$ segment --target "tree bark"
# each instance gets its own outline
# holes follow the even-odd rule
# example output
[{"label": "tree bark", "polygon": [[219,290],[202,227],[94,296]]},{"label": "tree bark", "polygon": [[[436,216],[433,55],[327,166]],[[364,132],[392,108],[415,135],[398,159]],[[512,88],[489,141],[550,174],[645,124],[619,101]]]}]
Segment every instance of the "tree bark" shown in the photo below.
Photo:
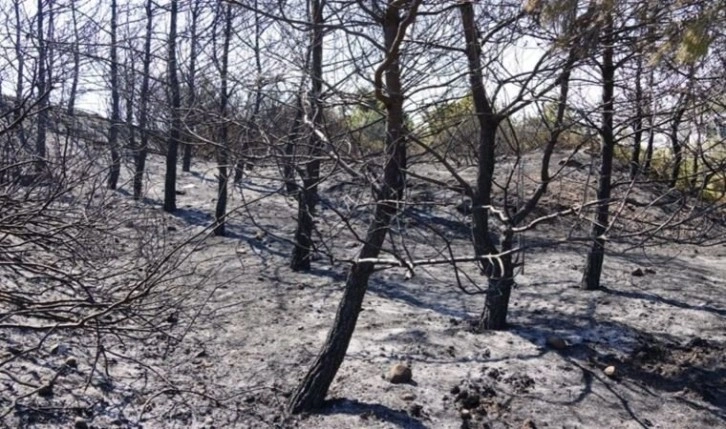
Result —
[{"label": "tree bark", "polygon": [[182,172],[189,172],[191,167],[192,152],[193,146],[190,140],[193,138],[195,127],[195,115],[194,110],[196,107],[196,58],[198,54],[198,21],[201,10],[202,2],[194,2],[191,9],[190,40],[189,75],[187,85],[187,113],[188,127],[191,131],[190,135],[183,146],[182,167]]},{"label": "tree bark", "polygon": [[148,148],[148,138],[149,134],[147,128],[148,109],[151,56],[151,42],[153,27],[153,19],[152,0],[148,0],[145,5],[146,21],[146,30],[144,42],[143,72],[140,95],[139,116],[140,144],[135,154],[135,168],[133,182],[133,195],[135,200],[141,199],[143,187],[143,178]]},{"label": "tree bark", "polygon": [[225,12],[225,26],[224,33],[223,50],[221,58],[220,77],[220,101],[219,112],[221,124],[219,139],[218,158],[218,195],[215,213],[215,226],[213,231],[216,236],[224,236],[226,232],[226,210],[229,176],[229,169],[230,151],[228,138],[229,130],[228,105],[228,70],[229,48],[232,31],[232,13],[231,4],[227,4]]},{"label": "tree bark", "polygon": [[643,107],[644,97],[642,85],[642,75],[643,59],[640,55],[637,60],[635,82],[635,108],[636,106],[635,116],[633,124],[634,131],[633,138],[633,148],[631,156],[630,169],[630,177],[632,181],[637,177],[640,172],[640,159],[642,139],[643,129],[643,121],[644,111]]},{"label": "tree bark", "polygon": [[615,76],[616,67],[614,61],[613,11],[609,9],[606,13],[603,40],[603,60],[600,67],[603,81],[602,92],[602,123],[600,131],[601,143],[601,163],[597,196],[599,203],[596,209],[596,218],[593,224],[591,234],[593,238],[593,242],[588,254],[581,284],[582,289],[591,290],[599,289],[603,263],[606,239],[604,235],[607,229],[609,220],[609,207],[611,191],[611,179],[613,155],[615,144],[615,138],[613,128],[613,119]]},{"label": "tree bark", "polygon": [[[310,262],[311,254],[314,244],[312,237],[314,225],[313,218],[318,200],[318,183],[320,179],[320,155],[322,143],[317,133],[313,131],[310,135],[310,158],[306,165],[301,187],[298,192],[298,223],[295,235],[295,242],[291,262],[291,269],[295,271],[306,271],[310,269]],[[310,69],[312,88],[310,95],[313,111],[312,123],[316,130],[320,129],[323,122],[323,104],[321,99],[323,83],[323,16],[324,0],[311,0],[312,35],[311,42],[312,59]]]},{"label": "tree bark", "polygon": [[[293,413],[311,411],[321,407],[331,384],[344,358],[353,333],[374,265],[370,260],[378,256],[390,227],[391,218],[397,213],[403,193],[405,181],[406,153],[403,102],[399,58],[400,45],[407,28],[415,18],[421,0],[414,0],[404,18],[401,17],[397,0],[390,0],[381,21],[383,28],[386,57],[376,72],[376,95],[386,105],[387,119],[386,153],[387,158],[382,184],[376,192],[374,216],[367,232],[365,242],[360,252],[358,260],[349,271],[343,296],[332,328],[320,353],[289,401],[288,410]],[[387,94],[383,95],[381,73],[385,74],[385,89]]]},{"label": "tree bark", "polygon": [[48,118],[49,100],[48,94],[49,90],[46,73],[47,52],[44,31],[44,4],[43,0],[38,0],[37,5],[37,26],[38,48],[38,65],[37,84],[39,100],[38,106],[39,110],[37,122],[37,129],[35,149],[36,153],[36,159],[35,168],[38,173],[46,169],[46,134]]},{"label": "tree bark", "polygon": [[297,191],[297,183],[295,179],[296,153],[296,149],[301,135],[304,111],[303,106],[302,95],[298,95],[296,104],[297,108],[292,126],[285,145],[283,163],[283,179],[285,183],[287,193],[292,194]]},{"label": "tree bark", "polygon": [[178,152],[178,148],[181,137],[181,129],[182,125],[181,116],[181,104],[180,87],[178,79],[178,68],[176,51],[177,39],[177,30],[178,0],[171,0],[170,27],[168,43],[168,62],[169,88],[171,115],[171,123],[169,134],[167,149],[164,200],[164,211],[173,213],[176,209],[176,175]]},{"label": "tree bark", "polygon": [[107,185],[109,189],[113,190],[117,188],[120,172],[121,163],[118,145],[119,128],[121,124],[120,103],[118,67],[117,28],[117,0],[111,0],[111,29],[110,64],[111,105],[111,112],[109,136],[108,142],[111,155],[111,162]]},{"label": "tree bark", "polygon": [[70,5],[71,9],[71,14],[74,38],[72,61],[73,66],[71,87],[69,92],[69,96],[67,110],[67,114],[71,117],[76,116],[74,111],[80,74],[80,37],[78,27],[76,5],[76,1],[71,1]]}]

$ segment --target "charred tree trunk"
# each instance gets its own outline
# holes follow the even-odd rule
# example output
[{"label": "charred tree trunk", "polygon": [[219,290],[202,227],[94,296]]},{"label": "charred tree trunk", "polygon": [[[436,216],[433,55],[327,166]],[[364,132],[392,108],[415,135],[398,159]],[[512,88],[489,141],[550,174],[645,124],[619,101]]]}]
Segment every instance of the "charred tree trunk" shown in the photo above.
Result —
[{"label": "charred tree trunk", "polygon": [[613,127],[613,119],[615,76],[616,67],[614,61],[613,11],[607,11],[603,39],[603,59],[600,67],[603,81],[602,92],[602,123],[600,131],[601,143],[601,161],[597,197],[599,203],[596,210],[596,218],[591,231],[593,242],[587,257],[581,287],[587,290],[599,289],[603,263],[606,239],[604,235],[607,229],[609,220],[609,207],[611,191],[611,181],[612,165],[615,142]]},{"label": "charred tree trunk", "polygon": [[20,0],[15,0],[14,4],[15,22],[16,27],[15,48],[17,63],[17,70],[16,93],[14,116],[14,121],[17,123],[20,146],[25,149],[27,144],[24,125],[21,120],[23,115],[22,108],[23,110],[24,89],[25,55],[22,48],[22,33],[23,23],[21,22],[20,5]]},{"label": "charred tree trunk", "polygon": [[643,61],[642,56],[637,59],[635,82],[635,116],[633,124],[634,131],[633,138],[633,148],[631,156],[630,169],[630,177],[632,181],[637,177],[641,170],[640,159],[643,129],[643,115],[644,117],[643,101],[644,97],[642,85],[642,73]]},{"label": "charred tree trunk", "polygon": [[73,117],[75,116],[75,105],[80,75],[80,37],[78,27],[76,5],[73,0],[70,5],[74,38],[72,60],[72,80],[69,92],[67,111],[68,116]]},{"label": "charred tree trunk", "polygon": [[[484,88],[481,61],[481,48],[473,3],[469,1],[459,3],[462,27],[466,44],[465,51],[468,63],[469,78],[479,129],[477,152],[478,170],[476,187],[473,194],[472,205],[473,236],[475,255],[479,257],[498,253],[496,247],[490,238],[489,223],[489,213],[495,165],[495,156],[496,136],[501,118],[495,113]],[[489,278],[485,306],[478,324],[480,330],[488,329],[496,330],[505,328],[510,293],[513,282],[513,270],[510,257],[500,259],[497,264],[482,259],[480,263],[482,270]],[[506,244],[506,239],[502,244]]]},{"label": "charred tree trunk", "polygon": [[145,5],[146,21],[146,30],[144,42],[143,72],[140,94],[139,119],[140,139],[140,144],[135,153],[135,168],[133,182],[133,196],[135,200],[141,199],[143,187],[143,178],[148,148],[148,132],[147,128],[148,116],[149,85],[150,81],[151,49],[151,40],[153,28],[153,19],[152,0],[148,0]]},{"label": "charred tree trunk", "polygon": [[134,149],[136,146],[135,136],[134,117],[135,87],[135,78],[136,78],[134,70],[133,47],[129,45],[129,51],[132,52],[126,60],[125,87],[126,92],[125,103],[126,112],[125,122],[128,139],[128,148]]},{"label": "charred tree trunk", "polygon": [[182,165],[182,172],[190,172],[193,146],[191,141],[194,137],[195,123],[195,116],[194,111],[196,103],[196,58],[198,54],[198,21],[201,11],[202,2],[194,2],[191,11],[190,45],[189,70],[189,75],[187,85],[187,115],[188,127],[191,132],[187,140],[183,146]]},{"label": "charred tree trunk", "polygon": [[[365,242],[360,252],[358,260],[349,271],[343,296],[339,306],[333,326],[320,353],[290,399],[288,410],[293,413],[311,411],[322,406],[330,386],[343,360],[355,328],[370,276],[375,264],[371,260],[378,256],[390,227],[391,218],[398,212],[405,184],[406,152],[402,91],[399,58],[400,44],[408,26],[416,17],[419,0],[413,1],[407,14],[402,18],[396,1],[390,0],[381,21],[383,28],[386,57],[383,63],[376,71],[376,96],[386,105],[387,119],[386,153],[387,159],[381,185],[376,191],[376,204],[373,219],[368,229]],[[383,92],[383,75],[385,75],[385,96]]]},{"label": "charred tree trunk", "polygon": [[121,163],[118,140],[119,132],[119,128],[121,124],[118,64],[117,29],[117,0],[111,0],[111,35],[110,58],[110,74],[111,96],[111,112],[109,138],[108,142],[111,155],[111,162],[107,184],[108,188],[113,190],[117,188],[120,172]]},{"label": "charred tree trunk", "polygon": [[671,123],[670,136],[671,146],[673,153],[673,161],[669,184],[670,188],[675,188],[678,184],[681,172],[681,167],[683,160],[683,145],[681,142],[679,134],[681,122],[686,109],[684,104],[688,102],[687,97],[680,97],[679,103],[684,105],[678,107]]},{"label": "charred tree trunk", "polygon": [[179,143],[181,139],[181,130],[182,126],[181,117],[181,104],[180,87],[178,79],[178,68],[176,51],[177,37],[178,0],[171,0],[170,27],[168,45],[168,65],[170,106],[171,110],[171,123],[167,148],[164,199],[164,211],[173,213],[176,209],[176,174]]},{"label": "charred tree trunk", "polygon": [[[310,262],[311,254],[314,244],[312,237],[314,225],[313,218],[318,199],[318,184],[320,177],[320,154],[322,143],[317,133],[313,131],[310,135],[310,158],[306,164],[301,187],[298,192],[298,223],[295,235],[295,245],[292,256],[291,269],[295,271],[306,271],[310,269]],[[312,83],[312,88],[310,96],[313,110],[312,123],[316,130],[320,130],[323,120],[323,104],[321,99],[323,83],[322,69],[323,53],[323,14],[324,0],[311,0],[312,30],[312,59],[310,71]]]},{"label": "charred tree trunk", "polygon": [[255,12],[254,19],[254,43],[253,48],[255,60],[255,69],[257,76],[255,86],[254,103],[251,117],[247,122],[245,134],[245,138],[239,151],[235,157],[235,168],[234,183],[240,183],[244,176],[244,172],[247,164],[245,159],[250,147],[250,143],[254,143],[258,136],[259,118],[262,100],[263,76],[260,41],[261,43],[262,30],[258,5],[258,0],[254,0],[253,8]]},{"label": "charred tree trunk", "polygon": [[301,135],[304,111],[303,108],[302,95],[297,96],[297,108],[294,120],[284,148],[283,171],[283,179],[285,183],[287,193],[292,194],[297,191],[297,184],[295,179],[296,149]]},{"label": "charred tree trunk", "polygon": [[218,145],[218,169],[219,173],[218,180],[218,195],[215,216],[215,221],[214,234],[218,236],[224,236],[226,232],[226,213],[227,197],[228,193],[230,150],[228,138],[229,131],[228,106],[228,70],[229,48],[232,30],[232,13],[231,4],[227,4],[225,11],[225,22],[223,48],[221,59],[220,74],[220,99],[219,112],[221,124]]},{"label": "charred tree trunk", "polygon": [[47,51],[44,32],[44,4],[43,0],[38,0],[37,5],[37,26],[38,48],[38,65],[37,84],[39,100],[38,106],[39,110],[37,122],[37,129],[35,149],[37,159],[35,164],[35,168],[38,173],[46,169],[46,135],[48,118],[49,100],[49,86],[47,80],[46,70],[47,60]]}]

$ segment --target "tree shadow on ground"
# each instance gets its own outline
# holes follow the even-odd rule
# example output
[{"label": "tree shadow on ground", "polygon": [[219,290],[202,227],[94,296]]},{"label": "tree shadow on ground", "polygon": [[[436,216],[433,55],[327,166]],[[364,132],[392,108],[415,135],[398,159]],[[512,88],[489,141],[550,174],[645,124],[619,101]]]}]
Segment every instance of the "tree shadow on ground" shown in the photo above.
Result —
[{"label": "tree shadow on ground", "polygon": [[726,316],[726,309],[723,309],[707,305],[693,305],[673,299],[663,297],[653,293],[649,293],[641,291],[632,291],[618,290],[605,287],[600,288],[610,295],[627,298],[643,300],[647,302],[664,304],[683,309],[708,312],[722,317]]},{"label": "tree shadow on ground", "polygon": [[365,421],[373,419],[388,423],[402,429],[426,429],[427,427],[421,421],[402,410],[395,410],[381,404],[375,403],[366,403],[355,400],[343,399],[334,399],[326,402],[325,407],[322,411],[322,414],[329,415],[339,414],[356,415]]},{"label": "tree shadow on ground", "polygon": [[[635,383],[628,388],[643,389],[658,397],[665,393],[681,402],[686,402],[693,408],[699,408],[726,423],[726,368],[724,364],[726,345],[696,337],[682,345],[676,338],[661,334],[657,336],[622,323],[596,320],[591,310],[581,316],[549,311],[531,315],[524,324],[512,326],[510,331],[542,347],[547,337],[554,332],[571,343],[558,352],[562,358],[582,371],[585,387],[576,400],[582,401],[592,389],[593,378],[599,380],[622,404],[624,410],[643,426],[647,428],[647,422],[638,420],[633,409],[618,391],[618,383],[626,381]],[[602,373],[602,369],[611,365],[616,368],[616,376],[609,378]]]}]

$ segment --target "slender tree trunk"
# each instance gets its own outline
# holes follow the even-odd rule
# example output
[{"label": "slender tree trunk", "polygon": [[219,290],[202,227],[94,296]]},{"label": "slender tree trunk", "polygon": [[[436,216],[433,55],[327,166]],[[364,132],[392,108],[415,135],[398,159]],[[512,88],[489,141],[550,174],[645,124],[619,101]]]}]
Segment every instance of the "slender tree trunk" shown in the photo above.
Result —
[{"label": "slender tree trunk", "polygon": [[147,0],[145,5],[146,21],[146,30],[144,42],[143,73],[140,95],[139,116],[140,144],[135,153],[135,167],[133,183],[133,194],[135,200],[140,200],[142,195],[143,185],[143,178],[148,148],[148,135],[147,124],[150,76],[151,54],[151,42],[153,27],[153,19],[152,0]]},{"label": "slender tree trunk", "polygon": [[39,110],[37,122],[36,147],[35,146],[37,159],[35,165],[36,171],[39,173],[45,169],[46,165],[46,133],[48,120],[49,98],[49,86],[47,80],[46,70],[47,60],[47,50],[45,41],[44,26],[44,4],[43,0],[38,0],[37,5],[37,26],[38,48],[38,66],[37,81],[38,95],[40,99],[38,105]]},{"label": "slender tree trunk", "polygon": [[71,8],[71,15],[73,28],[74,38],[72,61],[73,66],[71,87],[70,87],[67,111],[68,116],[72,117],[76,116],[74,111],[80,74],[80,37],[78,27],[76,4],[75,0],[70,2]]},{"label": "slender tree trunk", "polygon": [[[472,200],[472,211],[474,250],[477,257],[498,253],[489,233],[489,210],[495,166],[495,155],[496,135],[501,118],[496,115],[490,103],[484,87],[481,63],[481,48],[473,3],[469,1],[459,3],[462,27],[466,44],[465,50],[468,62],[469,78],[479,129],[478,143],[477,147],[478,165],[477,183]],[[482,268],[489,278],[485,305],[478,326],[480,330],[488,329],[496,330],[505,328],[509,299],[513,282],[513,270],[510,257],[504,257],[497,263],[481,262]],[[502,244],[507,244],[505,239]]]},{"label": "slender tree trunk", "polygon": [[218,149],[218,168],[219,172],[218,183],[218,195],[215,216],[215,221],[214,234],[218,236],[224,236],[226,232],[226,209],[228,192],[230,151],[229,144],[228,91],[228,71],[229,49],[232,30],[232,13],[231,4],[227,4],[225,11],[225,22],[223,48],[221,59],[220,76],[220,101],[219,112],[221,124],[218,144],[221,146]]},{"label": "slender tree trunk", "polygon": [[[195,124],[196,92],[196,58],[198,54],[198,21],[201,11],[202,2],[194,2],[191,11],[190,59],[188,84],[187,105],[187,119],[189,123],[188,127],[191,131],[190,135],[187,140],[194,139]],[[183,146],[182,167],[182,171],[186,172],[190,172],[193,145],[191,141],[187,141]]]},{"label": "slender tree trunk", "polygon": [[297,100],[297,109],[293,123],[285,145],[284,154],[283,177],[286,187],[286,192],[290,194],[297,192],[297,184],[295,179],[296,153],[296,149],[301,135],[304,111],[303,108],[302,95],[298,95]]},{"label": "slender tree trunk", "polygon": [[[646,176],[650,174],[654,149],[654,144],[656,129],[655,131],[656,117],[655,119],[656,110],[654,104],[654,99],[652,95],[652,89],[649,89],[649,101],[650,105],[648,115],[648,137],[643,165],[642,172]],[[652,88],[653,82],[653,75],[651,71],[648,81],[649,81],[649,88]]]},{"label": "slender tree trunk", "polygon": [[14,119],[18,124],[17,126],[20,145],[23,149],[27,149],[27,144],[24,125],[20,120],[23,114],[24,84],[25,62],[25,55],[22,48],[22,30],[24,25],[21,20],[20,7],[20,0],[15,0],[14,4],[15,22],[16,29],[15,40],[15,50],[17,62],[17,69],[16,94],[14,114]]},{"label": "slender tree trunk", "polygon": [[[420,1],[413,0],[406,16],[402,19],[399,8],[392,4],[396,0],[390,0],[382,20],[386,58],[376,73],[376,94],[386,107],[386,125],[387,129],[386,144],[387,160],[382,184],[376,195],[376,205],[372,222],[368,229],[365,242],[360,252],[358,262],[353,265],[349,271],[343,296],[339,306],[333,326],[321,351],[304,378],[291,397],[288,406],[289,412],[296,413],[314,410],[322,406],[330,386],[344,358],[357,321],[370,276],[375,264],[369,260],[378,256],[390,227],[391,218],[398,212],[405,184],[406,152],[403,101],[399,59],[400,44],[408,26],[415,18]],[[380,79],[382,71],[385,75],[385,89],[388,95],[383,95],[383,84]]]},{"label": "slender tree trunk", "polygon": [[133,57],[134,55],[132,46],[129,46],[130,55],[127,59],[125,78],[126,100],[125,99],[126,115],[125,120],[128,138],[128,147],[132,149],[136,148],[134,121],[134,108],[133,110],[135,99],[135,67]]},{"label": "slender tree trunk", "polygon": [[245,138],[235,161],[235,168],[234,183],[240,183],[243,179],[246,166],[245,158],[249,150],[250,144],[254,142],[258,136],[259,128],[259,115],[261,108],[263,82],[262,78],[263,74],[261,56],[261,49],[260,44],[262,32],[260,17],[258,10],[258,0],[254,0],[253,6],[255,11],[254,20],[254,44],[255,66],[257,77],[255,87],[255,94],[252,114],[245,132]]},{"label": "slender tree trunk", "polygon": [[120,168],[121,164],[118,139],[119,135],[119,128],[121,123],[120,101],[118,67],[117,26],[117,0],[111,0],[111,36],[110,59],[111,110],[111,123],[109,133],[109,145],[111,156],[111,164],[108,179],[108,188],[113,190],[117,188],[120,172]]},{"label": "slender tree trunk", "polygon": [[[681,172],[681,167],[683,160],[683,147],[679,135],[680,127],[685,110],[685,106],[681,107],[679,106],[675,114],[671,123],[670,136],[671,146],[673,153],[673,161],[669,185],[673,189],[677,186]],[[679,97],[679,103],[687,103],[687,97]]]},{"label": "slender tree trunk", "polygon": [[[314,244],[312,237],[314,225],[313,218],[318,199],[318,184],[320,177],[320,155],[322,143],[319,138],[317,133],[313,132],[310,135],[310,158],[307,163],[302,181],[302,187],[298,193],[298,223],[295,235],[295,242],[291,262],[291,269],[295,271],[306,271],[310,269],[310,262],[311,254]],[[313,110],[312,122],[316,129],[320,129],[323,121],[322,89],[323,85],[323,16],[324,0],[311,0],[312,42],[312,59],[310,71],[312,84],[312,88],[310,96]]]},{"label": "slender tree trunk", "polygon": [[180,87],[178,79],[178,68],[176,51],[177,37],[178,0],[171,0],[170,23],[170,28],[168,42],[168,64],[169,94],[170,98],[169,102],[171,110],[171,126],[169,132],[166,161],[165,187],[164,196],[164,211],[173,213],[176,209],[176,181],[178,150],[179,143],[181,139],[181,104]]},{"label": "slender tree trunk", "polygon": [[596,218],[592,228],[593,243],[587,257],[581,287],[587,290],[599,289],[604,257],[605,241],[604,234],[607,230],[609,219],[609,207],[611,191],[611,181],[612,163],[615,144],[615,138],[613,129],[614,85],[616,67],[614,61],[613,10],[606,11],[606,20],[603,39],[603,60],[601,66],[601,70],[603,82],[602,93],[602,123],[600,132],[601,142],[601,163],[597,196],[599,203],[596,210]]},{"label": "slender tree trunk", "polygon": [[642,72],[643,61],[642,56],[637,59],[635,82],[635,106],[636,110],[633,125],[634,130],[633,139],[633,148],[631,156],[630,169],[630,175],[631,179],[635,179],[640,172],[640,159],[642,139],[643,129],[643,118],[644,114],[643,103]]}]

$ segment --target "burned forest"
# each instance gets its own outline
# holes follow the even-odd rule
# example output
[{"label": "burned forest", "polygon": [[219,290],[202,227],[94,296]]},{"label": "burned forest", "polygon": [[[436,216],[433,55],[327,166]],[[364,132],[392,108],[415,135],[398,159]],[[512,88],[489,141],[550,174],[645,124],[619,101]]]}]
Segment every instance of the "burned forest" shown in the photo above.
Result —
[{"label": "burned forest", "polygon": [[726,5],[718,1],[540,0],[483,2],[411,0],[7,0],[0,3],[0,249],[0,428],[468,428],[726,428]]}]

